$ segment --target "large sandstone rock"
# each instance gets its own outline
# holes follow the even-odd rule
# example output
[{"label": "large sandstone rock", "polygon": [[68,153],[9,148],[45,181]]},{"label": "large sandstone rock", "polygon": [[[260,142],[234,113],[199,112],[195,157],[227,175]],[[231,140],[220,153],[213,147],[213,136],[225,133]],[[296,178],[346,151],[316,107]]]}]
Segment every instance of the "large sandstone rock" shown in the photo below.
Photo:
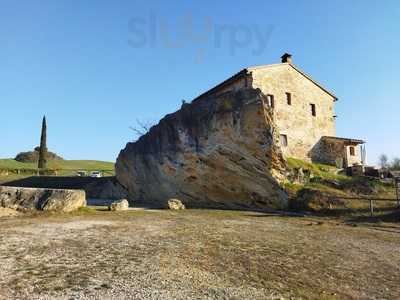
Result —
[{"label": "large sandstone rock", "polygon": [[120,152],[116,165],[116,175],[119,182],[127,189],[130,199],[138,203],[165,207],[167,199],[175,198],[182,199],[188,207],[271,208],[287,208],[287,196],[278,183],[284,178],[285,162],[280,151],[276,146],[276,132],[273,125],[271,112],[263,95],[259,90],[245,89],[237,92],[227,92],[217,97],[211,97],[195,101],[190,104],[184,104],[180,110],[165,117],[145,135],[136,142],[127,144],[126,148]]},{"label": "large sandstone rock", "polygon": [[86,206],[86,201],[85,192],[80,190],[43,189],[41,188],[28,188],[14,187],[0,186],[0,207],[24,210],[42,210],[47,211],[70,212],[82,207]]}]

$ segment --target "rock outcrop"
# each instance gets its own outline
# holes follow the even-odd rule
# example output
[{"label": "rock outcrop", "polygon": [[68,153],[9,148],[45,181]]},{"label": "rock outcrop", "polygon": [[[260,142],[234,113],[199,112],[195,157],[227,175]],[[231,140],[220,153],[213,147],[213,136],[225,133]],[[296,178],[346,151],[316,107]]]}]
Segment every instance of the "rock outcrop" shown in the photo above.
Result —
[{"label": "rock outcrop", "polygon": [[65,212],[70,212],[78,209],[78,208],[86,206],[86,201],[85,192],[80,190],[43,189],[39,188],[26,188],[16,187],[0,186],[0,207],[8,208],[25,211],[34,210]]},{"label": "rock outcrop", "polygon": [[324,212],[331,210],[335,208],[345,208],[345,201],[339,198],[333,196],[328,193],[318,190],[310,189],[308,188],[304,188],[297,193],[297,197],[291,201],[290,206],[291,209],[301,211]]},{"label": "rock outcrop", "polygon": [[127,189],[130,200],[147,205],[165,207],[169,198],[179,198],[189,207],[240,208],[285,208],[287,204],[287,195],[280,186],[280,181],[284,178],[285,162],[277,144],[276,133],[272,120],[272,115],[265,96],[257,89],[242,89],[235,92],[229,91],[217,96],[210,96],[196,100],[189,104],[183,104],[180,110],[163,118],[158,125],[152,127],[149,132],[134,143],[128,143],[125,149],[120,152],[116,165],[116,175],[119,182]]}]

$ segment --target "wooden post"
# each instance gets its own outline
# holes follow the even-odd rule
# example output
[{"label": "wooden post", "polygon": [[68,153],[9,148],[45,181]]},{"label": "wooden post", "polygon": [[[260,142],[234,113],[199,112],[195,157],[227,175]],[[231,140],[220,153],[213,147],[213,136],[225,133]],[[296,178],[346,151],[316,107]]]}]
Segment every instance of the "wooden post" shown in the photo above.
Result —
[{"label": "wooden post", "polygon": [[397,204],[398,209],[400,209],[400,196],[399,192],[400,186],[400,177],[395,177],[395,188],[396,192]]},{"label": "wooden post", "polygon": [[373,205],[373,201],[371,198],[369,201],[370,211],[371,217],[373,217],[374,209]]}]

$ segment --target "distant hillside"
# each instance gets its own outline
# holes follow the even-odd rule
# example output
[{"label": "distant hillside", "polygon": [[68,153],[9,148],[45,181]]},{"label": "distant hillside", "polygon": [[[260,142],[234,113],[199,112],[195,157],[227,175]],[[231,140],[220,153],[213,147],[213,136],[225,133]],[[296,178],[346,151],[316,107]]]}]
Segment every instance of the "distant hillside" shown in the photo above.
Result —
[{"label": "distant hillside", "polygon": [[[84,170],[88,171],[99,170],[106,171],[104,175],[114,175],[114,163],[110,162],[91,160],[49,160],[48,163],[48,169],[60,170],[59,175],[75,175],[77,170]],[[29,170],[37,170],[37,163],[25,163],[19,162],[13,159],[0,159],[0,170],[9,170],[11,171],[20,169]]]}]

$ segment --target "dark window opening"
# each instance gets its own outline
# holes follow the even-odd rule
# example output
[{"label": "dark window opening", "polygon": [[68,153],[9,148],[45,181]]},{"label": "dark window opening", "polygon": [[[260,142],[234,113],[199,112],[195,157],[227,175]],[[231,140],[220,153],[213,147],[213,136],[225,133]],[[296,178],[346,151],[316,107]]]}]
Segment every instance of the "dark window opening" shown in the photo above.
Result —
[{"label": "dark window opening", "polygon": [[287,104],[290,105],[292,105],[292,100],[291,93],[286,93],[287,100]]},{"label": "dark window opening", "polygon": [[281,134],[280,137],[280,143],[282,147],[286,147],[288,146],[288,142],[287,135],[283,134]]},{"label": "dark window opening", "polygon": [[270,94],[268,95],[267,96],[268,105],[272,108],[274,108],[274,96]]},{"label": "dark window opening", "polygon": [[311,110],[312,116],[316,116],[316,108],[315,104],[310,104],[311,108]]},{"label": "dark window opening", "polygon": [[355,149],[352,145],[349,149],[350,150],[350,154],[351,156],[355,156]]}]

